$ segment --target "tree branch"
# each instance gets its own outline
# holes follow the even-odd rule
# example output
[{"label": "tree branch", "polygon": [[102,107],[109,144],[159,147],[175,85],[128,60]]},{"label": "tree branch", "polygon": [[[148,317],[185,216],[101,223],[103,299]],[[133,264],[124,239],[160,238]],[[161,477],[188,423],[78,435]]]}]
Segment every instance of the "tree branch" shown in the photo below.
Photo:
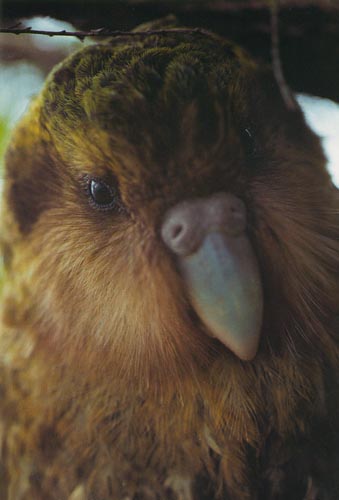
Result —
[{"label": "tree branch", "polygon": [[[85,31],[75,31],[71,32],[66,30],[58,31],[35,30],[30,27],[18,28],[22,24],[20,23],[8,28],[0,28],[0,33],[4,33],[18,35],[22,34],[43,35],[51,37],[56,36],[61,36],[76,37],[82,41],[87,37],[116,37],[120,36],[125,37],[140,37],[152,35],[159,35],[173,33],[173,29],[150,30],[144,31],[127,31],[113,30],[106,28],[102,28]],[[197,33],[206,33],[206,30],[199,28],[194,28],[190,29],[184,28],[175,28],[175,31],[182,33],[192,34]]]},{"label": "tree branch", "polygon": [[273,72],[279,88],[283,99],[288,109],[292,111],[296,109],[296,104],[291,91],[285,79],[284,74],[282,68],[280,52],[279,39],[278,16],[278,0],[273,0],[271,4],[271,43],[272,65]]}]

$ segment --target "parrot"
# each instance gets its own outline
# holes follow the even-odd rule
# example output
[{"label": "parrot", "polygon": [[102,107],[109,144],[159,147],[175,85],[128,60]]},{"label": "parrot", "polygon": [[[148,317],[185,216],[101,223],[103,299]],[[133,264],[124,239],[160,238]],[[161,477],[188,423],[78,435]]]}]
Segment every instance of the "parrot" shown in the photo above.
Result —
[{"label": "parrot", "polygon": [[308,128],[299,105],[289,110],[271,67],[256,60],[234,42],[204,29],[162,25],[156,22],[118,36],[101,39],[76,51],[54,67],[14,130],[6,151],[1,216],[0,244],[3,267],[0,331],[0,500],[338,500],[339,494],[339,196],[326,167],[326,159],[318,136]]}]

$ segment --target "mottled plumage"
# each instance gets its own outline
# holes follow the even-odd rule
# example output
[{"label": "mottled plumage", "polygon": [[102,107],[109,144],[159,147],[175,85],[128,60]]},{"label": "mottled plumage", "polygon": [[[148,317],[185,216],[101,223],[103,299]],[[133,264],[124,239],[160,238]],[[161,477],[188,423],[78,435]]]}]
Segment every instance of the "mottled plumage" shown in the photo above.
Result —
[{"label": "mottled plumage", "polygon": [[[287,110],[271,71],[250,60],[237,46],[210,33],[172,30],[165,33],[116,38],[84,48],[57,66],[15,131],[7,152],[1,238],[5,268],[0,336],[0,500],[216,499],[247,500],[302,499],[336,500],[339,496],[338,463],[338,323],[339,305],[338,262],[339,251],[338,194],[330,180],[318,138],[307,128],[300,110]],[[165,244],[160,232],[166,212],[186,200],[214,199],[215,193],[226,193],[225,203],[236,198],[246,207],[246,235],[260,270],[264,302],[259,348],[254,358],[245,362],[212,336],[195,310],[176,256]],[[93,195],[94,189],[104,189],[100,206]]]}]

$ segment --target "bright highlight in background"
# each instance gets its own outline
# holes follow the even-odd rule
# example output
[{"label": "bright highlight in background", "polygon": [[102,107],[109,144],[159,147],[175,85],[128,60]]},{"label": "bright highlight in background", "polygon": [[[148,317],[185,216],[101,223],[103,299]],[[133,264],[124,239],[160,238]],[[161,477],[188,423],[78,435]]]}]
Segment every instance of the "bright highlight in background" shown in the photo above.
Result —
[{"label": "bright highlight in background", "polygon": [[306,120],[311,128],[321,137],[323,146],[328,160],[327,167],[331,174],[334,183],[339,189],[339,104],[336,103],[328,99],[315,97],[306,95],[298,95],[297,99],[304,112]]}]

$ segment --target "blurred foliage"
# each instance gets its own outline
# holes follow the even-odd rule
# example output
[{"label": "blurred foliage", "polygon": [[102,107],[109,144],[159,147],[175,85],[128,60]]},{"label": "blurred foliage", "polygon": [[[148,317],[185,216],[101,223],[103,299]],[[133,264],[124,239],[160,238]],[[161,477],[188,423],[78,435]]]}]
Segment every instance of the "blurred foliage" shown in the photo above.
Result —
[{"label": "blurred foliage", "polygon": [[1,173],[2,175],[2,165],[3,161],[2,161],[5,150],[8,140],[10,132],[10,129],[9,120],[2,116],[0,116],[0,159],[1,157],[0,163]]},{"label": "blurred foliage", "polygon": [[[0,196],[1,194],[2,186],[3,164],[3,160],[2,162],[4,152],[9,138],[10,132],[9,120],[1,116],[0,117]],[[2,255],[0,255],[0,294],[2,289],[3,275],[3,262]],[[1,207],[0,209],[0,215],[1,213]],[[1,239],[1,234],[0,237]]]},{"label": "blurred foliage", "polygon": [[0,156],[0,168],[2,168],[4,151],[12,129],[18,119],[26,109],[31,99],[40,89],[44,79],[44,76],[41,71],[31,64],[23,62],[19,63],[17,62],[12,64],[0,64]]}]

